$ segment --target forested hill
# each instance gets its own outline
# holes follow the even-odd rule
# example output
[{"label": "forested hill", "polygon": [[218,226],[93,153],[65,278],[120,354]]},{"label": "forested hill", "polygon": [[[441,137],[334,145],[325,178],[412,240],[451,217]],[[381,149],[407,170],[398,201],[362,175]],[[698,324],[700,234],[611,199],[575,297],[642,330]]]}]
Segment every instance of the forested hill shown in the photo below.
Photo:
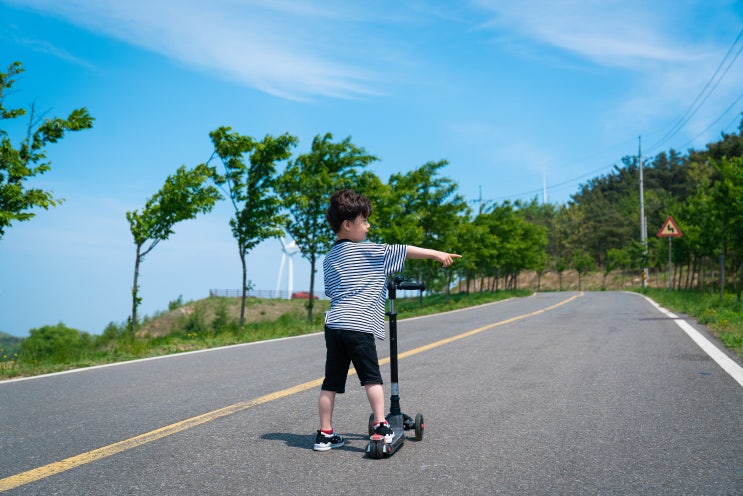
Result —
[{"label": "forested hill", "polygon": [[[684,235],[672,241],[673,283],[675,287],[691,288],[719,284],[721,272],[728,286],[740,291],[743,261],[743,133],[722,136],[720,141],[710,144],[702,151],[690,150],[684,154],[671,150],[643,160],[644,199],[648,244],[647,267],[666,270],[668,263],[668,240],[655,236],[670,215]],[[643,249],[640,243],[640,157],[624,157],[611,173],[593,179],[582,185],[566,205],[521,205],[533,221],[545,227],[548,234],[548,267],[556,268],[586,264],[590,270],[610,270],[618,268],[638,270],[643,266]]]}]

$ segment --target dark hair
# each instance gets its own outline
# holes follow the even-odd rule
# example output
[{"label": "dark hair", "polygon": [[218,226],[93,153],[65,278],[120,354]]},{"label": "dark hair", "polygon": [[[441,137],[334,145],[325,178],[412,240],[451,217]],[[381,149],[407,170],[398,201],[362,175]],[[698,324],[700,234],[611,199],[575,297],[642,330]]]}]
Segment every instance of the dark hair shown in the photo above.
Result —
[{"label": "dark hair", "polygon": [[371,201],[365,196],[356,192],[351,189],[341,189],[330,196],[330,202],[326,212],[326,218],[335,234],[339,232],[344,221],[347,220],[353,221],[360,215],[367,219],[371,214],[372,210]]}]

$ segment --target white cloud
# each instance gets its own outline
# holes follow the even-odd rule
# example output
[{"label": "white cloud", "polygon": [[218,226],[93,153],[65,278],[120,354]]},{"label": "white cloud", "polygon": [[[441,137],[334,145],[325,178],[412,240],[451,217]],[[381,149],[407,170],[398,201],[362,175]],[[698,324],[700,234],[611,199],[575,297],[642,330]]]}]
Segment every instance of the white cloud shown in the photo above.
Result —
[{"label": "white cloud", "polygon": [[[338,17],[345,14],[353,21],[353,13],[334,5],[321,10],[299,2],[273,2],[267,8],[256,2],[239,2],[232,0],[213,0],[207,4],[193,0],[167,0],[155,2],[144,0],[119,1],[115,0],[70,0],[63,2],[51,0],[10,0],[15,4],[53,14],[90,30],[163,55],[200,70],[213,71],[225,78],[239,82],[276,96],[292,99],[303,99],[319,96],[350,98],[376,93],[377,74],[355,62],[361,59],[367,67],[372,51],[367,40],[336,39],[332,34],[349,30],[343,25],[349,21]],[[365,49],[355,55],[348,45]]]},{"label": "white cloud", "polygon": [[[599,2],[588,0],[527,0],[519,2],[503,2],[496,0],[473,0],[473,5],[487,12],[488,18],[480,28],[494,31],[499,38],[508,37],[520,50],[543,55],[545,47],[552,47],[599,66],[619,69],[627,81],[624,101],[617,101],[604,117],[606,133],[623,135],[639,133],[666,120],[670,128],[702,91],[733,41],[734,35],[722,39],[719,33],[737,33],[740,28],[734,5],[725,1],[679,1],[610,0]],[[738,62],[711,95],[698,114],[691,116],[685,126],[687,135],[696,135],[719,115],[738,95],[743,76],[742,66]],[[720,135],[716,129],[693,144],[699,145],[712,135]]]},{"label": "white cloud", "polygon": [[704,56],[703,50],[680,43],[681,37],[673,37],[673,24],[679,24],[676,17],[682,9],[676,1],[672,10],[666,2],[649,3],[644,1],[609,1],[599,2],[585,0],[500,2],[495,0],[477,0],[473,3],[491,15],[482,27],[506,32],[518,38],[556,47],[601,65],[631,68],[641,68],[651,62],[680,62],[698,59]]}]

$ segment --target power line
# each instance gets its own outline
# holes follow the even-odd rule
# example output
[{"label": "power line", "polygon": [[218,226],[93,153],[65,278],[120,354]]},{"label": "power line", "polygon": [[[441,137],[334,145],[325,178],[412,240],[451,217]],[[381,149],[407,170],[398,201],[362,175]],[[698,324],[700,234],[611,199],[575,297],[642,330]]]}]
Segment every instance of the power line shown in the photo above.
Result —
[{"label": "power line", "polygon": [[718,78],[717,77],[725,63],[743,35],[743,28],[741,30],[729,48],[725,55],[708,81],[687,110],[675,124],[667,131],[667,133],[648,149],[652,151],[658,148],[669,140],[682,129],[707,100],[725,76],[735,61],[743,50],[743,44],[737,51],[732,59],[728,63],[722,75]]},{"label": "power line", "polygon": [[[714,72],[703,88],[686,111],[664,136],[649,148],[651,152],[667,142],[681,130],[704,104],[727,74],[734,63],[743,51],[743,43],[738,49],[725,67],[726,62],[743,36],[743,29],[741,29]],[[525,197],[541,193],[545,190],[553,191],[563,186],[569,185],[600,172],[604,172],[616,164],[611,164],[562,182],[537,189],[499,197],[492,199],[483,200],[480,193],[480,199],[469,202],[484,204],[515,198]],[[743,97],[742,93],[708,126],[700,133],[680,148],[684,148],[708,131],[728,113]],[[588,157],[584,157],[584,160],[603,153],[599,152]],[[732,124],[732,122],[724,128],[728,129]],[[724,71],[719,74],[724,65]]]},{"label": "power line", "polygon": [[[706,133],[718,122],[743,98],[743,92],[721,113],[722,114],[706,128],[692,139],[688,141],[680,147],[681,149],[685,148],[692,143],[697,139]],[[737,114],[731,122],[726,125],[722,130],[727,130],[733,123],[741,117]]]}]

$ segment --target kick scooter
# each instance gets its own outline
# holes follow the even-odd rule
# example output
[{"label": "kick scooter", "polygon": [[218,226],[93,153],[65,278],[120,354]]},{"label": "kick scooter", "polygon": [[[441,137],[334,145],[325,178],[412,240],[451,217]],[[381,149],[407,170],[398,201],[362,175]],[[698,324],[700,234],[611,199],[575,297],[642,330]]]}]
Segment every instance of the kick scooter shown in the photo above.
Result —
[{"label": "kick scooter", "polygon": [[425,290],[425,284],[416,282],[406,282],[403,278],[398,276],[389,281],[387,285],[389,302],[389,322],[390,357],[391,375],[391,386],[390,411],[386,419],[394,433],[392,443],[385,443],[383,436],[374,433],[373,427],[374,415],[372,414],[369,419],[369,433],[371,439],[365,450],[371,458],[378,459],[394,454],[403,444],[405,440],[404,431],[414,429],[415,433],[415,438],[418,442],[423,439],[424,427],[424,419],[421,413],[416,414],[415,419],[401,412],[398,381],[397,330],[397,313],[395,309],[396,290]]}]

